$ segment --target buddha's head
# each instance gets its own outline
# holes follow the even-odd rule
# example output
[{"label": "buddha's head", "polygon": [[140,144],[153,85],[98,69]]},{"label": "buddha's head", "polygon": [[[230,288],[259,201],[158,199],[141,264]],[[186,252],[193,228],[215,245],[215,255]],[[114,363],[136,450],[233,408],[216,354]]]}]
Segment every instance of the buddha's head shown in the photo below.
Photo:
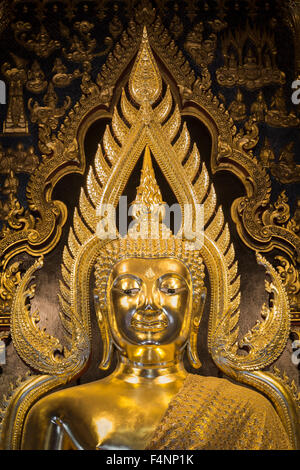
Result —
[{"label": "buddha's head", "polygon": [[128,258],[118,262],[114,267],[111,273],[107,290],[110,318],[110,322],[115,339],[120,344],[127,342],[138,345],[162,345],[174,342],[179,349],[186,341],[188,336],[188,318],[192,308],[192,280],[188,269],[180,260],[173,258]]},{"label": "buddha's head", "polygon": [[[131,358],[134,362],[145,363],[165,362],[178,358],[187,346],[191,363],[198,368],[200,364],[197,354],[197,333],[203,309],[206,291],[204,284],[204,265],[199,251],[192,249],[189,242],[172,234],[162,221],[160,209],[163,205],[161,194],[157,184],[152,166],[149,148],[146,148],[140,186],[138,188],[132,211],[137,222],[124,238],[120,237],[103,243],[95,268],[96,284],[97,311],[106,353],[101,365],[107,366],[113,343],[124,356]],[[157,222],[156,237],[151,231],[153,227],[150,222]],[[143,231],[147,227],[147,237]]]},{"label": "buddha's head", "polygon": [[132,240],[128,238],[115,240],[106,244],[96,264],[96,293],[98,318],[107,356],[102,362],[103,367],[109,366],[112,343],[125,356],[129,357],[136,362],[145,363],[147,356],[150,364],[156,361],[165,361],[178,358],[186,347],[191,364],[197,368],[200,364],[197,353],[197,333],[203,310],[206,294],[204,283],[204,266],[199,252],[186,250],[185,242],[172,236],[167,240]]}]

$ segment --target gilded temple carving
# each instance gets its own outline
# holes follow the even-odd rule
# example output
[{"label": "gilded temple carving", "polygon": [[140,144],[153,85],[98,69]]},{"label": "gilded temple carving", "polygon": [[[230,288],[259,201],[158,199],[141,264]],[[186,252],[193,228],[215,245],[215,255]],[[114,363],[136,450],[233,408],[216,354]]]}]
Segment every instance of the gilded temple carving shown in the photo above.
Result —
[{"label": "gilded temple carving", "polygon": [[89,62],[94,58],[98,56],[102,56],[106,54],[112,46],[112,40],[108,35],[104,41],[105,49],[100,52],[96,52],[97,44],[96,39],[92,37],[91,32],[95,25],[87,21],[82,21],[80,22],[75,22],[74,29],[77,33],[71,36],[69,28],[65,25],[61,24],[60,27],[62,36],[68,40],[69,44],[69,49],[62,48],[63,53],[69,61],[78,62]]},{"label": "gilded temple carving", "polygon": [[264,212],[263,216],[263,220],[265,225],[270,225],[274,224],[283,225],[289,220],[290,216],[290,207],[288,203],[288,198],[284,190],[278,197],[275,203],[270,205],[269,209]]},{"label": "gilded temple carving", "polygon": [[174,5],[174,11],[175,13],[170,24],[170,30],[175,38],[176,39],[178,39],[182,34],[184,30],[184,27],[182,22],[178,14],[179,10],[178,4],[176,2]]},{"label": "gilded temple carving", "polygon": [[263,145],[260,152],[260,160],[264,168],[269,168],[272,163],[273,163],[275,159],[275,155],[270,142],[268,138],[265,138],[264,141]]},{"label": "gilded temple carving", "polygon": [[41,68],[40,64],[35,60],[32,65],[27,74],[27,79],[26,86],[27,90],[31,92],[32,93],[40,93],[44,92],[48,85],[47,79],[46,81],[45,79],[45,75]]},{"label": "gilded temple carving", "polygon": [[246,106],[243,100],[243,95],[240,89],[238,89],[236,94],[236,98],[231,102],[228,108],[229,111],[234,121],[238,121],[245,120],[247,116],[247,111]]},{"label": "gilded temple carving", "polygon": [[252,116],[255,118],[256,122],[262,122],[265,120],[265,116],[268,110],[268,107],[266,102],[264,98],[264,95],[262,90],[260,90],[257,95],[257,99],[252,103],[250,111]]},{"label": "gilded temple carving", "polygon": [[300,181],[300,165],[296,163],[295,142],[291,141],[285,147],[280,150],[279,156],[280,157],[276,158],[274,152],[270,143],[269,139],[266,138],[260,152],[260,160],[265,168],[269,169],[272,176],[276,178],[280,183],[285,184],[289,184],[296,183]]},{"label": "gilded temple carving", "polygon": [[27,38],[32,29],[32,25],[30,23],[18,22],[13,25],[16,42],[22,46],[26,49],[35,53],[38,57],[43,58],[48,58],[53,52],[61,47],[60,42],[51,38],[45,26],[43,24],[40,29],[40,30],[36,35],[32,34],[30,39]]},{"label": "gilded temple carving", "polygon": [[298,234],[300,233],[300,199],[298,199],[297,202],[296,208],[293,216],[287,225],[289,229]]},{"label": "gilded temple carving", "polygon": [[270,166],[270,170],[273,176],[277,178],[277,180],[284,184],[288,184],[300,181],[300,164],[296,165],[295,156],[296,158],[294,147],[295,149],[295,143],[290,141],[281,151],[279,157],[278,162],[274,163]]},{"label": "gilded temple carving", "polygon": [[224,65],[215,71],[218,82],[221,86],[233,87],[231,86],[244,86],[249,89],[253,90],[269,84],[281,84],[285,83],[285,75],[277,68],[276,59],[276,49],[274,41],[274,34],[270,31],[262,31],[253,29],[248,22],[246,28],[225,32],[222,39],[222,48],[224,60]]},{"label": "gilded temple carving", "polygon": [[69,86],[73,80],[77,77],[80,72],[76,69],[74,72],[70,73],[67,72],[68,68],[60,57],[55,58],[55,59],[52,71],[53,72],[52,81],[55,87],[63,88]]},{"label": "gilded temple carving", "polygon": [[60,118],[65,115],[66,110],[71,106],[71,99],[67,96],[62,106],[57,106],[58,102],[58,96],[56,93],[52,82],[50,82],[43,98],[44,105],[42,106],[36,101],[34,101],[31,97],[28,102],[28,106],[30,113],[32,122],[38,124],[40,137],[40,148],[43,153],[48,154],[52,151],[46,146],[52,130],[56,129]]},{"label": "gilded temple carving", "polygon": [[202,21],[194,27],[192,31],[188,33],[184,47],[187,51],[192,57],[197,65],[202,66],[206,66],[211,63],[214,59],[217,42],[217,37],[215,33],[211,33],[207,39],[203,40],[203,33],[204,29]]},{"label": "gilded temple carving", "polygon": [[19,180],[11,169],[3,182],[2,193],[5,197],[5,199],[0,201],[0,213],[3,224],[0,235],[2,239],[15,230],[30,229],[34,228],[35,224],[35,219],[33,215],[31,215],[29,210],[22,207],[18,199]]},{"label": "gilded temple carving", "polygon": [[[121,42],[116,44],[114,51],[114,55],[109,57],[106,63],[103,67],[97,78],[97,84],[100,88],[100,91],[90,80],[90,73],[87,69],[84,71],[79,71],[75,68],[75,73],[65,69],[66,65],[58,60],[55,64],[58,68],[53,71],[55,79],[54,82],[55,86],[59,84],[66,86],[77,77],[82,76],[80,87],[88,93],[92,95],[100,93],[101,100],[108,105],[112,95],[114,81],[117,77],[116,63],[120,68],[128,62],[130,55],[126,54],[130,49],[135,47],[136,41],[133,37],[138,34],[136,25],[131,21],[127,31],[123,33]],[[201,80],[195,80],[194,75],[180,56],[180,52],[170,40],[159,21],[158,18],[153,25],[153,44],[156,44],[157,50],[164,58],[174,72],[177,77],[179,90],[184,100],[190,99],[194,96],[201,95],[201,88],[208,90],[211,84],[211,78],[209,73],[205,72]],[[44,154],[49,154],[54,148],[59,150],[54,150],[60,155],[62,151],[60,141],[54,136],[49,123],[42,122],[45,117],[42,112],[38,112],[38,108],[44,108],[36,103],[34,113],[32,105],[33,101],[30,101],[30,107],[33,113],[33,121],[37,119],[37,115],[39,115],[40,138],[39,146]],[[245,136],[240,135],[240,141],[244,147],[252,148],[257,139],[258,134],[256,128],[248,120],[245,125]],[[147,18],[147,22],[154,22],[153,9],[149,2],[141,2],[136,12],[136,19],[141,22]],[[78,32],[82,36],[90,34],[91,29],[88,23],[79,23],[76,27]],[[224,22],[226,7],[224,10],[225,14],[221,14],[222,4],[218,13],[218,18],[213,21],[216,31],[220,28],[219,21]],[[261,110],[260,106],[253,106],[258,114],[254,118],[258,117]],[[63,30],[65,37],[72,37],[68,31]],[[54,106],[56,99],[50,100],[50,108]],[[168,46],[168,53],[164,54],[166,45]],[[69,144],[72,149],[72,138],[70,138]],[[53,120],[53,128],[58,123]],[[206,106],[210,106],[209,102],[206,102]],[[172,62],[177,65],[173,68]],[[258,103],[262,102],[257,98]]]},{"label": "gilded temple carving", "polygon": [[25,112],[23,90],[27,80],[26,61],[12,54],[15,64],[14,66],[7,62],[1,65],[1,71],[8,83],[9,92],[8,93],[8,105],[6,118],[3,124],[3,134],[28,134],[28,121]]},{"label": "gilded temple carving", "polygon": [[14,148],[8,148],[4,150],[3,147],[0,147],[0,170],[2,174],[9,173],[11,170],[15,173],[32,173],[37,167],[39,163],[39,157],[35,154],[35,150],[33,146],[26,148],[24,146],[21,142]]},{"label": "gilded temple carving", "polygon": [[113,8],[115,13],[115,14],[110,23],[109,24],[109,32],[111,36],[115,39],[122,33],[123,29],[123,25],[119,17],[118,12],[119,9],[117,4],[114,4]]},{"label": "gilded temple carving", "polygon": [[290,306],[293,317],[298,320],[300,317],[300,284],[299,271],[293,262],[289,260],[282,256],[278,256],[275,258],[278,263],[277,268],[276,268],[280,275],[283,283],[286,289],[289,299]]},{"label": "gilded temple carving", "polygon": [[288,111],[286,102],[286,98],[284,89],[280,86],[275,92],[272,98],[269,109],[266,114],[265,119],[266,123],[274,127],[298,127],[300,122],[295,110]]},{"label": "gilded temple carving", "polygon": [[[104,348],[101,367],[108,368],[113,350],[105,311],[107,282],[112,283],[112,290],[130,296],[126,282],[122,288],[116,282],[124,281],[124,265],[146,278],[149,285],[171,262],[172,278],[183,297],[188,291],[181,282],[190,282],[186,268],[181,258],[192,267],[195,293],[194,302],[199,308],[188,310],[189,303],[179,302],[178,309],[195,318],[191,328],[184,326],[184,334],[189,331],[188,357],[195,369],[201,366],[197,352],[197,335],[204,303],[204,266],[197,250],[201,250],[211,283],[211,315],[208,336],[208,348],[219,368],[231,377],[245,384],[261,387],[274,403],[286,440],[285,446],[296,445],[295,422],[297,413],[293,408],[293,400],[288,389],[284,389],[288,399],[280,403],[280,392],[282,384],[259,370],[273,362],[283,350],[289,334],[289,319],[287,298],[278,274],[269,262],[257,252],[257,261],[263,265],[271,279],[265,285],[267,293],[273,296],[274,301],[261,307],[261,320],[238,342],[238,323],[240,312],[240,277],[228,225],[225,221],[222,206],[218,203],[215,190],[196,144],[192,146],[188,128],[183,122],[177,105],[173,106],[173,97],[169,87],[165,87],[149,43],[146,29],[144,29],[140,47],[128,80],[128,87],[124,88],[120,97],[121,116],[115,106],[112,119],[103,136],[103,155],[101,145],[97,150],[94,164],[89,168],[86,184],[80,194],[79,205],[75,210],[72,227],[62,257],[62,280],[60,288],[61,319],[69,339],[67,348],[63,350],[59,340],[38,327],[39,313],[26,307],[26,298],[32,299],[35,294],[33,275],[44,266],[40,257],[24,274],[19,284],[13,309],[12,324],[13,341],[18,353],[43,374],[27,381],[26,400],[17,406],[21,422],[36,393],[40,397],[62,385],[82,371],[90,354],[90,325],[89,306],[78,291],[86,292],[87,275],[95,264],[96,302]],[[133,203],[133,215],[138,225],[156,214],[159,224],[159,239],[154,242],[150,239],[140,240],[144,232],[132,226],[125,238],[116,235],[112,240],[99,238],[98,226],[105,216],[102,204],[110,203],[117,204],[130,173],[142,153],[143,166],[136,198]],[[196,205],[200,200],[205,205],[205,242],[202,248],[196,243],[200,234],[188,232],[188,239],[175,237],[161,220],[159,208],[163,203],[152,165],[152,154],[172,187],[183,210],[182,229],[190,213],[195,214]],[[11,415],[5,412],[1,431],[8,447],[16,448],[20,447],[21,427],[15,425],[13,433],[4,434]],[[246,133],[237,137],[236,142],[240,149],[253,147],[256,131],[250,123]],[[25,426],[23,448],[30,448],[32,435]],[[171,295],[175,289],[162,284],[161,289]],[[119,255],[125,251],[131,259],[119,261]],[[108,278],[111,267],[116,270],[116,280]],[[241,356],[237,350],[248,347],[248,354]],[[146,211],[140,212],[140,202],[146,203]],[[143,270],[145,254],[148,255],[145,274]],[[131,445],[142,446],[144,441],[136,441]],[[159,319],[158,333],[163,329]],[[137,326],[142,321],[137,317]],[[178,133],[178,140],[174,142],[174,138]],[[96,448],[102,448],[100,441]]]},{"label": "gilded temple carving", "polygon": [[81,89],[83,93],[87,95],[91,94],[96,93],[98,92],[98,88],[97,84],[92,81],[90,73],[91,71],[91,66],[90,62],[84,62],[82,65],[82,71],[77,74],[78,77],[81,77]]},{"label": "gilded temple carving", "polygon": [[[201,179],[194,191],[207,192],[207,204],[225,200],[224,220],[218,204],[207,233],[223,248],[229,240],[228,221],[235,240],[265,268],[272,281],[266,284],[266,305],[257,309],[258,324],[240,339],[237,330],[231,333],[232,344],[226,344],[228,323],[234,328],[239,317],[239,282],[233,280],[236,267],[230,267],[233,309],[222,322],[215,318],[210,335],[210,347],[221,370],[234,379],[255,387],[260,381],[260,366],[266,363],[267,350],[273,334],[277,335],[270,357],[281,362],[280,350],[291,329],[300,323],[299,302],[300,219],[297,186],[299,179],[299,110],[291,104],[289,85],[292,79],[293,50],[289,47],[283,61],[280,35],[271,16],[281,25],[280,13],[271,14],[273,2],[202,2],[188,1],[179,3],[170,14],[166,2],[145,0],[134,2],[126,0],[115,5],[108,1],[94,2],[40,2],[33,8],[28,1],[17,2],[12,7],[15,27],[9,26],[17,47],[25,49],[26,62],[15,57],[13,66],[9,47],[0,68],[9,92],[3,125],[3,143],[0,148],[1,219],[0,326],[8,334],[12,326],[16,355],[30,357],[30,366],[36,368],[36,375],[19,382],[6,402],[2,412],[4,431],[9,425],[8,410],[25,389],[29,399],[18,410],[21,422],[36,397],[62,386],[85,367],[91,344],[81,327],[90,332],[86,311],[74,314],[72,307],[81,301],[68,303],[70,293],[67,289],[74,260],[98,223],[94,211],[99,201],[99,194],[110,180],[111,195],[119,191],[118,180],[109,177],[123,171],[118,159],[132,131],[143,125],[152,129],[163,128],[165,146],[170,144],[176,151],[171,162],[163,169],[155,148],[149,147],[152,160],[164,176],[185,152],[176,175],[168,177],[172,191],[184,201],[188,194],[187,185]],[[65,351],[54,333],[48,334],[38,326],[39,316],[33,308],[26,311],[26,305],[42,302],[34,287],[33,277],[47,271],[47,259],[55,256],[57,245],[68,232],[73,208],[60,198],[63,186],[72,175],[82,179],[72,226],[62,260],[62,282],[60,296],[60,313],[62,325],[69,333]],[[139,89],[129,81],[146,26],[149,47],[157,64],[151,76],[138,79]],[[287,377],[275,368],[273,372],[264,370],[265,394],[272,397],[272,380],[290,390],[280,418],[290,424],[287,409],[299,400],[295,384],[289,386]],[[105,120],[111,122],[98,140],[99,146],[93,165],[89,167],[93,157],[85,148],[89,127]],[[211,150],[192,150],[192,144],[201,142],[200,124],[206,127],[211,139]],[[145,108],[136,120],[141,95],[158,91],[154,108]],[[236,199],[230,196],[229,187],[223,194],[222,175],[239,181]],[[27,255],[32,267],[26,270],[15,256]],[[17,430],[7,445],[18,449],[20,436]],[[41,19],[38,31],[33,32],[32,14]],[[236,352],[242,346],[246,358],[237,363]],[[292,327],[282,312],[288,310],[289,303]],[[23,338],[30,338],[30,354],[23,344]],[[125,157],[126,176],[133,167]],[[28,328],[19,333],[24,317]],[[144,274],[151,281],[155,269]],[[73,294],[86,274],[81,270],[78,284]],[[55,27],[46,21],[49,11]],[[178,188],[173,182],[181,174]],[[289,436],[295,432],[287,423]],[[228,258],[232,259],[233,251],[228,249]],[[145,154],[142,148],[134,156]],[[217,324],[219,333],[212,334]],[[81,289],[89,289],[84,281]],[[275,399],[277,410],[282,406]],[[11,318],[12,308],[17,313]],[[41,345],[42,354],[36,352]]]},{"label": "gilded temple carving", "polygon": [[10,321],[10,315],[12,304],[13,299],[18,285],[21,279],[21,273],[20,269],[21,262],[13,262],[8,266],[6,270],[1,273],[0,282],[0,323],[1,327],[8,328]]}]

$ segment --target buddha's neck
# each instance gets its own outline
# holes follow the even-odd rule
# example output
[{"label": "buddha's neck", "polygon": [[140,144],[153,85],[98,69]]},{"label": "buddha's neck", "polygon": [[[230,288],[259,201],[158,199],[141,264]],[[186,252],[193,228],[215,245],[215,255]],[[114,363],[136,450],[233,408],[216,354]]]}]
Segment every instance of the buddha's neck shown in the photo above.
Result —
[{"label": "buddha's neck", "polygon": [[137,362],[121,354],[119,354],[118,364],[115,370],[114,375],[115,377],[130,383],[136,383],[152,381],[152,383],[163,384],[185,379],[187,372],[184,367],[183,362],[180,358],[173,358],[169,360],[155,363],[150,361],[145,363]]}]

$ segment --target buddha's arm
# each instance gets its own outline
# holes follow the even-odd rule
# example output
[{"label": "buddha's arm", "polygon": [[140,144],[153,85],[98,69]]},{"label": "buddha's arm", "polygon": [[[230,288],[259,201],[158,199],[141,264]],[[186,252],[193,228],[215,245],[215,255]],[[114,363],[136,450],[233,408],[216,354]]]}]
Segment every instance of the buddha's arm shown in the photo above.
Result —
[{"label": "buddha's arm", "polygon": [[32,409],[27,418],[25,423],[22,442],[22,449],[27,450],[71,450],[75,449],[82,450],[82,447],[74,436],[71,430],[65,422],[45,407],[37,406]]}]

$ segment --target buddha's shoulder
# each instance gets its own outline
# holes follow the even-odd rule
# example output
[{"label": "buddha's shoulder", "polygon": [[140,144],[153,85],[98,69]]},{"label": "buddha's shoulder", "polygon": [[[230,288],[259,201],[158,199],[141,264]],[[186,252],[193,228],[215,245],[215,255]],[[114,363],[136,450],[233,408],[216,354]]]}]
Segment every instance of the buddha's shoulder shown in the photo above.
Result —
[{"label": "buddha's shoulder", "polygon": [[269,411],[274,409],[273,407],[267,398],[259,392],[249,388],[246,386],[231,382],[231,381],[225,378],[221,378],[209,376],[202,376],[194,374],[189,374],[188,380],[186,382],[187,387],[193,389],[195,393],[200,393],[213,396],[216,400],[220,399],[225,400],[234,401],[241,404],[243,403],[254,410],[258,410],[262,411],[264,409]]},{"label": "buddha's shoulder", "polygon": [[[80,385],[76,385],[56,391],[40,399],[33,407],[33,411],[39,413],[43,412],[52,414],[56,410],[64,408],[67,412],[68,408],[74,409],[74,403],[78,409],[84,409],[89,406],[92,400],[101,402],[101,394],[107,394],[107,383],[105,380],[99,380],[97,381]],[[110,384],[110,390],[113,388]]]}]

